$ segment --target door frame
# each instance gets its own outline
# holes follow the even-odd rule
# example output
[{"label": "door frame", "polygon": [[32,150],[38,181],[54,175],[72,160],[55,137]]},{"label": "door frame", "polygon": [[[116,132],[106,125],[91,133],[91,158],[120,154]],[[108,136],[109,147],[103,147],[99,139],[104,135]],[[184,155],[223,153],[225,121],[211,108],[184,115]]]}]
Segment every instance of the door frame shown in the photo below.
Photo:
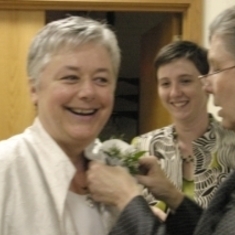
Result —
[{"label": "door frame", "polygon": [[74,10],[74,9],[83,11],[127,11],[150,12],[171,12],[182,13],[182,39],[190,40],[201,44],[202,40],[203,4],[203,0],[115,0],[111,1],[103,0],[40,0],[0,0],[0,10],[31,10],[35,11],[56,10]]}]

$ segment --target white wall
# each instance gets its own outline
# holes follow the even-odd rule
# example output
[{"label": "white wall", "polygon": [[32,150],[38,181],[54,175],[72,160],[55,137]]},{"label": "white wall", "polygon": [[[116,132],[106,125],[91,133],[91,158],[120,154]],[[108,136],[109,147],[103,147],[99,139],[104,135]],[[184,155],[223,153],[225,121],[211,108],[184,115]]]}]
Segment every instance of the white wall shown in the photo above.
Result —
[{"label": "white wall", "polygon": [[[204,46],[208,48],[209,47],[208,36],[208,30],[209,26],[212,21],[220,12],[229,7],[235,5],[235,0],[204,0],[204,21],[203,30],[204,34],[203,41]],[[214,107],[212,98],[210,98],[208,106],[210,112],[212,113],[219,119],[217,115],[217,107]]]}]

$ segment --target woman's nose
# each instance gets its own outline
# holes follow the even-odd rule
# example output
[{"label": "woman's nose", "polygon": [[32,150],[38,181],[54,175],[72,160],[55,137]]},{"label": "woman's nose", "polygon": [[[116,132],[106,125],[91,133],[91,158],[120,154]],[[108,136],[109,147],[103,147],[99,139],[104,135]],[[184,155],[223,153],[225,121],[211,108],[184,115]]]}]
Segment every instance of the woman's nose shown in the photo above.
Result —
[{"label": "woman's nose", "polygon": [[77,96],[82,99],[89,99],[89,100],[94,98],[95,96],[95,85],[92,81],[88,80],[89,81],[85,80],[87,81],[81,81],[78,85],[78,87]]},{"label": "woman's nose", "polygon": [[171,90],[170,88],[170,92],[171,96],[178,96],[182,94],[182,92],[181,88],[177,85],[172,85]]}]

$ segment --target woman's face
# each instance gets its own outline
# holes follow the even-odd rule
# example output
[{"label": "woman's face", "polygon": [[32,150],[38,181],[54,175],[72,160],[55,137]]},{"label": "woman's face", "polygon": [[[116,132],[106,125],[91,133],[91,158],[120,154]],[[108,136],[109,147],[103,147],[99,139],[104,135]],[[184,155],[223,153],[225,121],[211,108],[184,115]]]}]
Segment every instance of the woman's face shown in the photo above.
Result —
[{"label": "woman's face", "polygon": [[109,53],[103,46],[91,43],[82,45],[72,52],[62,51],[51,58],[51,60],[41,73],[38,85],[32,89],[33,102],[37,105],[39,118],[46,131],[61,145],[81,144],[85,146],[91,142],[101,131],[108,119],[112,111],[114,99],[114,93],[116,81]]},{"label": "woman's face", "polygon": [[164,106],[172,116],[174,120],[191,120],[195,118],[203,113],[207,112],[207,94],[203,91],[201,83],[198,77],[200,73],[192,62],[184,58],[180,58],[173,61],[167,64],[160,66],[157,72],[158,84],[158,89],[159,95]]},{"label": "woman's face", "polygon": [[206,78],[209,85],[205,86],[205,90],[210,93],[214,95],[214,102],[215,106],[219,106],[221,108],[218,112],[218,114],[222,119],[222,125],[226,128],[235,130],[235,68],[234,68],[220,72],[218,71],[235,65],[235,58],[229,51],[225,46],[224,38],[218,35],[214,35],[211,40],[211,43],[208,56],[210,67],[210,72],[208,73],[219,72]]}]

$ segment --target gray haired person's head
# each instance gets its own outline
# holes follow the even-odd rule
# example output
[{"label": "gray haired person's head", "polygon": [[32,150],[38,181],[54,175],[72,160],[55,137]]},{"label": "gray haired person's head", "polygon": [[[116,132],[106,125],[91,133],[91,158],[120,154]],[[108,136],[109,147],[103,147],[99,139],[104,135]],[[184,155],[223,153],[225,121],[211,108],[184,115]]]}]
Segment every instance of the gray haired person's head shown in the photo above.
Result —
[{"label": "gray haired person's head", "polygon": [[51,22],[41,29],[38,33],[33,40],[29,49],[27,65],[27,69],[29,78],[36,81],[45,67],[50,61],[51,57],[62,51],[72,51],[78,47],[84,44],[89,43],[96,43],[101,45],[105,47],[109,53],[111,58],[114,72],[114,75],[117,77],[120,65],[121,56],[120,51],[115,33],[112,31],[106,23],[101,22],[87,18],[75,16],[72,16],[67,18]]},{"label": "gray haired person's head", "polygon": [[209,39],[211,40],[214,35],[217,35],[223,39],[225,46],[230,53],[235,57],[235,6],[232,7],[227,9],[220,13],[213,21],[210,25],[209,30]]}]

